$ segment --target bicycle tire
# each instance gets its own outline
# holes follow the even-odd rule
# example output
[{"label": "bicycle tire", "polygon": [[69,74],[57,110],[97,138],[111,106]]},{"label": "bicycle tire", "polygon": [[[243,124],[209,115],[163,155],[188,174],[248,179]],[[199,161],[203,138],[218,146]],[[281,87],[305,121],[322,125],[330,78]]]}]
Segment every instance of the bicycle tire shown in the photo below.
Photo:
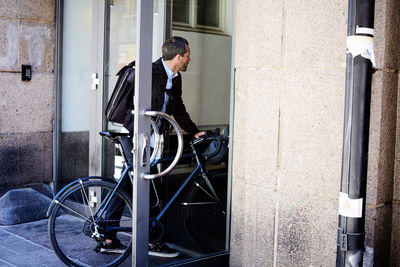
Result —
[{"label": "bicycle tire", "polygon": [[[122,216],[119,220],[109,220],[104,216],[98,220],[98,232],[100,236],[97,241],[93,238],[95,214],[104,204],[107,194],[111,192],[115,187],[115,183],[108,181],[104,178],[95,178],[93,179],[85,180],[72,186],[58,198],[55,206],[49,216],[49,237],[53,248],[57,256],[68,266],[117,266],[130,255],[132,247],[132,235],[131,231],[132,221],[132,204],[130,198],[127,193],[119,189],[116,192],[117,197],[113,196],[113,200],[122,201],[123,204],[117,206],[121,212]],[[117,237],[126,248],[121,254],[105,254],[98,251],[100,240],[105,240],[105,229],[112,231],[110,227],[126,227],[126,229],[119,231],[115,233]]]},{"label": "bicycle tire", "polygon": [[222,174],[209,175],[209,179],[216,192],[218,197],[222,203],[223,209],[221,209],[216,200],[211,197],[210,191],[205,182],[202,178],[190,188],[184,200],[182,207],[184,227],[190,239],[205,252],[225,251],[226,237],[226,210],[227,188],[227,173]]}]

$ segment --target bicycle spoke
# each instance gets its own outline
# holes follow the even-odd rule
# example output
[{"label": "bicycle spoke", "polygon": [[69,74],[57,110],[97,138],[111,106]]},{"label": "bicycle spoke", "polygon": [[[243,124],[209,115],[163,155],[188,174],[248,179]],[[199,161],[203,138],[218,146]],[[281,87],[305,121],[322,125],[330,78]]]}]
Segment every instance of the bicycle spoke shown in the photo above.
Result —
[{"label": "bicycle spoke", "polygon": [[213,199],[216,200],[214,196],[213,196],[207,191],[197,182],[195,182],[196,186],[198,187],[209,196]]},{"label": "bicycle spoke", "polygon": [[214,205],[218,203],[214,202],[196,202],[192,203],[184,202],[181,204],[186,206],[195,205]]},{"label": "bicycle spoke", "polygon": [[[184,220],[184,226],[189,238],[205,252],[220,251],[225,248],[226,234],[226,214],[224,210],[226,207],[225,203],[226,199],[226,195],[224,194],[226,186],[226,179],[218,179],[214,176],[208,176],[208,181],[204,179],[195,182],[191,189],[188,193],[182,204]],[[215,195],[216,191],[220,194]]]},{"label": "bicycle spoke", "polygon": [[[125,260],[129,255],[131,251],[132,241],[132,208],[129,195],[123,191],[115,189],[115,184],[101,179],[93,179],[80,181],[64,192],[55,202],[55,206],[49,216],[49,234],[51,243],[58,257],[68,266],[116,266]],[[122,253],[106,253],[110,249],[102,246],[104,239],[115,239],[120,242]],[[99,206],[106,210],[103,217],[95,217]],[[116,203],[104,203],[104,197],[110,201],[111,195],[116,198]],[[93,200],[94,206],[89,205]],[[92,188],[95,194],[91,195]],[[108,213],[108,208],[112,209]]]},{"label": "bicycle spoke", "polygon": [[94,222],[94,220],[92,221],[88,220],[88,219],[72,209],[65,205],[60,203],[58,200],[55,200],[55,203],[68,210],[77,215],[85,220],[89,222]]},{"label": "bicycle spoke", "polygon": [[83,184],[82,180],[80,180],[80,184],[82,189],[81,190],[81,194],[83,191],[84,195],[85,199],[86,197],[87,204],[89,208],[89,210],[91,214],[92,219],[94,222],[94,215],[91,208],[89,204],[89,202],[84,186],[83,188]]}]

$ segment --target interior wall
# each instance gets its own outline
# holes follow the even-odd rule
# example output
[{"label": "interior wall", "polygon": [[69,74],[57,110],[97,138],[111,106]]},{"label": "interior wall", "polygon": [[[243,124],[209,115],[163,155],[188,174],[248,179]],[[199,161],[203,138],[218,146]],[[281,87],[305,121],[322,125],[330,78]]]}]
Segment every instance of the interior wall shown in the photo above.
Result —
[{"label": "interior wall", "polygon": [[183,84],[182,86],[183,94],[183,98],[186,108],[194,122],[199,126],[220,125],[228,125],[229,121],[231,65],[232,37],[230,36],[173,30],[173,35],[181,36],[187,39],[189,43],[191,52],[191,61],[186,72],[181,72]]},{"label": "interior wall", "polygon": [[[50,182],[52,178],[52,139],[53,105],[54,63],[54,39],[55,1],[44,0],[42,1],[9,1],[0,3],[0,186],[18,186],[38,182]],[[27,64],[32,65],[32,81],[21,81],[21,64]]]}]

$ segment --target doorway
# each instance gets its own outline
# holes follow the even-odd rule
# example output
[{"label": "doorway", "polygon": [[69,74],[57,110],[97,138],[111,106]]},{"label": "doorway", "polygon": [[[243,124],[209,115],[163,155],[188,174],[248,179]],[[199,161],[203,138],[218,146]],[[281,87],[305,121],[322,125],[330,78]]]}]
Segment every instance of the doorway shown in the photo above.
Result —
[{"label": "doorway", "polygon": [[[113,179],[118,176],[120,162],[114,146],[100,138],[98,132],[104,130],[121,131],[121,125],[108,122],[104,115],[104,110],[117,78],[116,74],[120,68],[136,58],[136,15],[136,0],[105,0],[101,1],[85,0],[62,1],[62,33],[60,39],[61,48],[58,59],[60,67],[58,82],[58,105],[56,178],[59,189],[73,179],[93,175],[100,175]],[[184,37],[189,42],[192,60],[187,71],[182,73],[183,87],[182,97],[188,112],[200,130],[214,130],[218,128],[229,131],[232,114],[232,37],[233,5],[232,1],[224,0],[207,1],[203,0],[155,0],[153,12],[153,62],[161,56],[161,46],[166,37],[175,35]],[[207,257],[211,254],[226,254],[229,249],[229,213],[227,213],[222,241],[211,250],[201,248],[186,236],[184,226],[179,219],[179,209],[175,209],[167,216],[165,239],[171,246],[180,251],[182,256],[175,259],[165,260],[150,258],[148,263],[153,266],[187,262]],[[162,180],[162,190],[167,200],[173,193],[193,166],[193,160],[183,160],[167,178]],[[165,154],[171,153],[176,149],[174,133],[172,130],[165,140]],[[228,212],[230,205],[230,177],[226,174],[226,182],[221,190],[225,191]],[[212,169],[221,169],[230,170],[230,164],[209,167]],[[190,141],[190,137],[185,134],[185,139]]]}]

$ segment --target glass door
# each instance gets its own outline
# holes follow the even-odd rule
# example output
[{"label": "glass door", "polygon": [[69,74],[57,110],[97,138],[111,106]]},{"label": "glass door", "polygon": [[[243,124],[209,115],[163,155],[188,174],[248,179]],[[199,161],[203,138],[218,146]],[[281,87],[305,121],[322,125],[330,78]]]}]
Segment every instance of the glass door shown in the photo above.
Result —
[{"label": "glass door", "polygon": [[[137,18],[137,0],[106,0],[105,27],[105,35],[104,46],[105,50],[104,57],[104,102],[103,106],[106,106],[108,100],[111,95],[117,80],[116,75],[121,68],[131,62],[136,60],[136,48],[137,44],[136,40],[137,28],[136,22]],[[160,0],[154,0],[153,22],[154,28],[153,32],[152,59],[153,61],[161,56],[161,46],[164,39],[165,27],[165,8],[164,1]],[[115,154],[115,148],[108,142],[103,142],[103,156],[104,160],[103,169],[103,174],[109,177],[118,177],[122,167],[121,158],[119,154]],[[103,122],[104,128],[113,131],[125,131],[120,124],[108,122],[104,117]]]},{"label": "glass door", "polygon": [[[228,265],[229,245],[230,191],[230,161],[205,162],[204,167],[206,171],[202,174],[196,169],[198,165],[196,160],[189,155],[179,162],[178,166],[166,177],[156,181],[161,183],[161,205],[150,210],[150,238],[157,241],[180,253],[177,257],[171,258],[149,256],[148,261],[149,266],[189,265],[193,262],[223,266]],[[191,61],[186,71],[181,71],[182,79],[182,95],[183,101],[190,116],[200,129],[215,131],[219,128],[221,134],[229,134],[232,117],[232,37],[233,1],[217,1],[187,1],[171,1],[172,7],[170,15],[167,19],[167,24],[172,26],[166,30],[172,32],[172,36],[184,37],[188,41],[191,54]],[[166,146],[171,150],[176,149],[176,132],[170,130],[166,139]],[[186,150],[190,155],[191,149],[189,142],[194,139],[191,135],[184,133]],[[143,214],[149,205],[138,205],[145,200],[136,197],[137,208],[142,210]],[[149,185],[139,179],[141,185],[147,193]],[[146,229],[147,225],[136,228]],[[139,178],[142,173],[138,172]]]},{"label": "glass door", "polygon": [[[116,74],[120,68],[134,60],[141,66],[137,72],[135,105],[141,113],[150,107],[151,63],[161,57],[161,47],[167,35],[183,36],[189,43],[192,60],[187,70],[182,73],[182,98],[188,112],[200,130],[214,130],[219,127],[222,133],[230,131],[232,116],[232,1],[226,0],[211,1],[195,0],[100,0],[58,0],[62,7],[62,29],[59,83],[57,166],[58,188],[77,178],[92,175],[100,175],[112,178],[120,173],[121,163],[113,145],[101,138],[98,132],[104,130],[122,131],[122,126],[110,123],[105,119],[104,110],[116,82]],[[180,161],[177,166],[168,176],[155,181],[160,183],[157,199],[163,204],[150,211],[151,182],[142,178],[144,174],[149,173],[149,166],[143,166],[140,160],[143,156],[144,137],[149,136],[149,118],[137,116],[138,120],[135,134],[136,146],[136,175],[133,198],[137,219],[134,226],[136,237],[132,252],[134,258],[127,261],[126,265],[151,266],[182,264],[202,260],[226,263],[229,247],[230,188],[229,163],[225,161],[218,164],[206,163],[205,167],[211,175],[211,182],[222,203],[216,210],[223,211],[223,216],[215,220],[209,211],[213,211],[215,202],[196,197],[203,191],[210,192],[198,171],[194,172],[192,180],[181,188],[196,166],[196,160],[189,156]],[[162,230],[160,241],[180,253],[176,258],[148,257],[149,221]],[[165,140],[169,150],[176,150],[176,131],[169,130]],[[193,138],[184,132],[185,151],[191,153],[189,143]],[[211,205],[209,209],[193,209],[200,202]],[[175,201],[166,209],[172,197]],[[165,215],[157,219],[164,209]]]},{"label": "glass door", "polygon": [[57,142],[56,152],[57,156],[55,170],[56,176],[55,191],[57,191],[70,182],[79,177],[85,177],[89,175],[89,139],[91,115],[91,109],[96,105],[91,99],[91,79],[93,52],[93,45],[91,37],[95,27],[93,23],[95,1],[91,0],[67,0],[69,1],[58,1],[59,14],[58,49],[58,63],[57,110],[56,114],[57,120],[56,128],[57,132],[56,136]]},{"label": "glass door", "polygon": [[[143,110],[149,107],[149,67],[148,63],[151,57],[148,49],[150,41],[148,35],[156,30],[156,24],[152,27],[149,21],[149,1],[142,0],[138,6],[137,35],[137,48],[136,55],[143,63],[136,68],[143,73],[136,76],[135,93],[135,115],[135,138],[136,148],[134,197],[133,201],[137,219],[133,227],[135,239],[133,261],[138,266],[162,266],[189,265],[193,263],[209,264],[227,266],[229,258],[230,178],[228,174],[230,168],[230,160],[210,161],[205,160],[202,148],[197,148],[202,160],[194,159],[189,142],[187,142],[188,154],[168,176],[154,180],[161,188],[162,194],[156,195],[156,202],[153,201],[150,181],[143,178],[148,172],[150,168],[141,164],[144,142],[143,137],[148,136],[149,124],[143,116]],[[187,70],[182,72],[182,97],[191,118],[198,126],[200,130],[220,130],[221,135],[228,136],[232,119],[232,17],[233,1],[172,1],[164,7],[173,7],[165,14],[170,14],[165,25],[172,25],[165,32],[172,31],[172,35],[184,37],[188,41],[192,60]],[[160,243],[179,253],[176,257],[169,258],[159,254],[147,256],[149,241]],[[168,145],[171,151],[178,133],[172,130],[167,133]],[[175,12],[179,12],[189,18],[187,25],[182,24]],[[184,133],[186,140],[192,141],[193,137]],[[153,44],[153,49],[161,49]]]}]

